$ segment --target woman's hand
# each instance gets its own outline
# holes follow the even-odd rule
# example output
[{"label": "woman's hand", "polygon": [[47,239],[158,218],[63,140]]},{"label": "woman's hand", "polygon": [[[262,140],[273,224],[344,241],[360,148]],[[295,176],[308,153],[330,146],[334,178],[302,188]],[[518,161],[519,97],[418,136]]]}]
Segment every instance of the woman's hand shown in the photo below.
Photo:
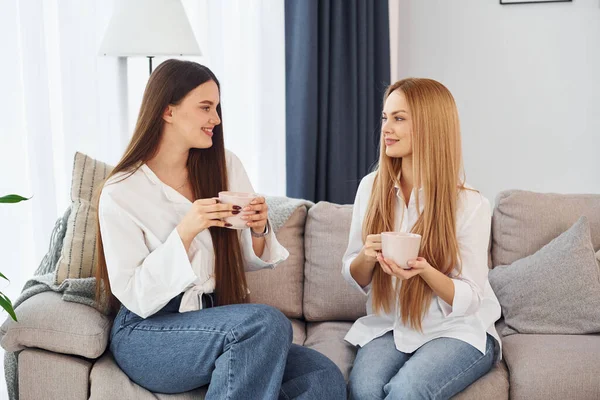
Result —
[{"label": "woman's hand", "polygon": [[247,226],[251,228],[255,233],[260,234],[264,233],[265,231],[268,219],[268,206],[266,202],[264,197],[258,197],[253,199],[250,204],[241,210],[245,213],[241,218],[247,222]]},{"label": "woman's hand", "polygon": [[191,242],[195,236],[206,229],[214,226],[221,227],[232,226],[221,219],[241,213],[241,207],[230,204],[220,204],[217,199],[213,198],[208,199],[198,199],[193,203],[191,208],[181,221],[177,227],[177,231],[184,242]]},{"label": "woman's hand", "polygon": [[389,275],[397,278],[401,280],[407,280],[415,276],[423,273],[434,267],[432,267],[425,258],[421,257],[414,259],[408,260],[407,264],[411,269],[404,269],[399,266],[390,259],[386,259],[380,254],[377,258],[384,272]]},{"label": "woman's hand", "polygon": [[367,235],[363,250],[364,255],[369,258],[371,262],[376,262],[379,255],[381,255],[382,245],[381,240],[381,236],[382,235],[378,234]]}]

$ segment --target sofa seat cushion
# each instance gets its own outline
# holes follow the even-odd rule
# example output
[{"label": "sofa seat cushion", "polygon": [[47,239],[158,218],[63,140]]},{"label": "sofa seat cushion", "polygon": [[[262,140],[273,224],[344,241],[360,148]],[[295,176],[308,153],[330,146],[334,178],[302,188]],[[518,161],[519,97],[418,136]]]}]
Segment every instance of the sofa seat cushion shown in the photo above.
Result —
[{"label": "sofa seat cushion", "polygon": [[306,338],[306,324],[303,320],[295,319],[291,319],[293,335],[293,343],[296,344],[300,345],[304,345]]},{"label": "sofa seat cushion", "polygon": [[[332,360],[341,370],[347,381],[356,355],[357,348],[344,341],[344,337],[352,325],[352,322],[320,322],[318,323],[307,323],[307,335],[305,346],[317,350]],[[504,362],[500,362],[492,368],[490,372],[453,398],[461,400],[502,399],[508,399],[509,393],[509,381],[507,369]]]},{"label": "sofa seat cushion", "polygon": [[307,323],[306,331],[307,333],[305,346],[320,352],[333,361],[340,369],[346,380],[348,379],[352,364],[356,354],[356,348],[348,343],[344,341],[344,337],[352,325],[352,322],[319,322],[315,323]]},{"label": "sofa seat cushion", "polygon": [[62,294],[53,292],[44,292],[33,296],[22,303],[16,309],[18,323],[8,318],[0,329],[0,343],[6,351],[17,351],[33,347],[59,353],[77,355],[93,359],[99,357],[105,350],[107,346],[112,320],[95,309],[89,306],[62,300]]},{"label": "sofa seat cushion", "polygon": [[503,338],[503,352],[510,374],[510,398],[515,400],[524,399],[530,400],[561,399],[600,399],[600,335],[549,335],[517,334]]},{"label": "sofa seat cushion", "polygon": [[509,379],[507,367],[504,361],[500,361],[485,375],[458,394],[452,398],[455,400],[478,400],[482,399],[505,400],[509,400]]},{"label": "sofa seat cushion", "polygon": [[155,394],[147,390],[133,382],[128,377],[117,365],[110,351],[107,351],[101,358],[96,361],[92,368],[90,376],[90,400],[121,399],[152,400],[160,399],[163,400],[191,400],[204,399],[207,387],[203,387],[192,391],[179,394]]}]

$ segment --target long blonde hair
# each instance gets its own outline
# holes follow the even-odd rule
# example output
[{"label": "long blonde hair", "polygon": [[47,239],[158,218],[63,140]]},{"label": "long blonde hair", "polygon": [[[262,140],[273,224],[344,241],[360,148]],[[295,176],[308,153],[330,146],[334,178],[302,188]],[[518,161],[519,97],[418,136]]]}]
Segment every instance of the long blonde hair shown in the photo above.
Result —
[{"label": "long blonde hair", "polygon": [[[424,201],[424,207],[411,231],[422,236],[419,256],[424,257],[435,268],[447,276],[458,263],[458,244],[456,234],[456,213],[459,191],[463,189],[465,180],[462,159],[459,119],[455,101],[448,89],[440,83],[431,79],[409,78],[397,82],[389,86],[384,96],[384,102],[392,92],[399,90],[405,95],[412,121],[412,151],[414,187],[423,189],[424,199],[420,199],[417,189],[415,198],[418,211],[420,201]],[[373,308],[375,312],[384,311],[389,314],[397,298],[400,307],[399,312],[403,323],[422,332],[422,321],[428,310],[433,296],[432,290],[419,275],[407,280],[394,290],[391,278],[376,264],[373,277]],[[395,207],[397,199],[395,185],[400,185],[402,159],[389,157],[385,152],[385,145],[381,139],[379,161],[367,212],[363,225],[363,241],[367,235],[394,230]]]}]

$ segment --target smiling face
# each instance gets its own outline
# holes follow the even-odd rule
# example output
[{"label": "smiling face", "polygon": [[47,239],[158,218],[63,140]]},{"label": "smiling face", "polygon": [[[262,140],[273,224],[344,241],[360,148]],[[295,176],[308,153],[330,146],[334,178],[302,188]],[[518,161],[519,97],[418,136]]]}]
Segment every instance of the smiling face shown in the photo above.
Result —
[{"label": "smiling face", "polygon": [[412,124],[410,112],[404,93],[400,90],[396,90],[387,97],[382,114],[382,140],[385,145],[385,152],[387,156],[395,158],[406,157],[412,155]]},{"label": "smiling face", "polygon": [[213,128],[221,123],[217,110],[220,100],[219,88],[215,82],[211,80],[198,86],[192,90],[176,105],[169,105],[163,117],[166,123],[170,125],[172,139],[182,143],[189,148],[194,148],[203,149],[210,148],[213,144],[212,138],[213,134]]}]

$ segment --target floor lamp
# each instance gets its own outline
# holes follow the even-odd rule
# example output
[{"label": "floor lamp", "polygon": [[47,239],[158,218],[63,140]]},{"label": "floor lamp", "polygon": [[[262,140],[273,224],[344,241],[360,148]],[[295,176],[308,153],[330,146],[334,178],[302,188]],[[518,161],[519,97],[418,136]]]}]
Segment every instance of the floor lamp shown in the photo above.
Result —
[{"label": "floor lamp", "polygon": [[126,144],[129,140],[127,113],[127,57],[138,56],[148,57],[150,75],[152,71],[152,61],[155,56],[198,56],[202,55],[184,8],[180,0],[120,0],[115,2],[113,14],[103,38],[99,51],[100,56],[118,56],[119,70],[119,86],[122,115],[122,129]]}]

